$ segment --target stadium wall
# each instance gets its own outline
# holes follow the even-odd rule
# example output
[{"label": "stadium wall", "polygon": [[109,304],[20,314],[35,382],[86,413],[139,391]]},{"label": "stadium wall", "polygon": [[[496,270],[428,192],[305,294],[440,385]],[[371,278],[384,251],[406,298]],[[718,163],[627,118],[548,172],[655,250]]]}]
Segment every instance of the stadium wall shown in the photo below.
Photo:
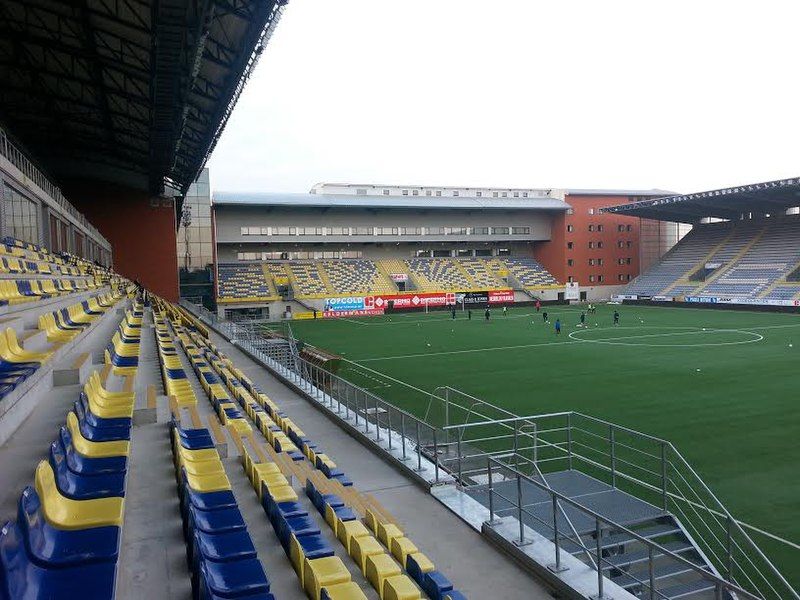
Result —
[{"label": "stadium wall", "polygon": [[112,245],[115,270],[126,277],[138,280],[151,291],[173,302],[177,302],[179,294],[177,264],[175,208],[173,199],[153,198],[147,193],[127,188],[110,185],[101,185],[93,183],[71,183],[68,188],[68,194],[75,205]]},{"label": "stadium wall", "polygon": [[[636,197],[620,195],[580,194],[568,194],[565,199],[571,207],[570,211],[553,219],[551,240],[535,246],[533,255],[561,282],[577,281],[581,286],[610,286],[627,284],[639,274],[640,218],[601,213],[599,208],[634,202]],[[621,258],[624,264],[618,264]],[[620,249],[619,242],[624,245]]]}]

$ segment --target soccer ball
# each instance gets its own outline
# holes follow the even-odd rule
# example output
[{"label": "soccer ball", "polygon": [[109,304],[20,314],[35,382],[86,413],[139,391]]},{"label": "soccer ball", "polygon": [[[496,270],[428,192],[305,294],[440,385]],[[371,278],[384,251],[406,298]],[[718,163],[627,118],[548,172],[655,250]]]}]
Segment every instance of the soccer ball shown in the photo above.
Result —
[{"label": "soccer ball", "polygon": [[696,372],[700,372],[701,370],[702,369],[698,368],[697,367]]},{"label": "soccer ball", "polygon": [[431,347],[431,344],[430,343],[426,343],[427,348],[428,347]]}]

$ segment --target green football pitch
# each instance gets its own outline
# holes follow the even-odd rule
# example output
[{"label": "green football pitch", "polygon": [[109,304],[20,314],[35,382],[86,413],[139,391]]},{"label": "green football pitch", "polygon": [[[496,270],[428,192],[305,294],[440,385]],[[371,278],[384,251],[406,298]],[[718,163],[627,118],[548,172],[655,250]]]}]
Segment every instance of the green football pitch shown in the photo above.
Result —
[{"label": "green football pitch", "polygon": [[[579,327],[580,306],[547,306],[549,324],[529,306],[510,309],[506,315],[496,308],[487,323],[482,310],[473,310],[471,320],[460,310],[455,321],[445,312],[395,314],[391,316],[292,322],[294,333],[302,341],[341,355],[344,360],[339,374],[414,414],[422,415],[427,405],[427,393],[446,384],[522,415],[572,410],[601,418],[671,441],[736,518],[796,543],[800,541],[800,315],[696,309],[599,305],[595,315],[587,315],[585,328]],[[796,583],[800,580],[800,552],[753,535],[758,542],[778,556],[778,562]],[[613,310],[620,311],[620,326],[612,326]],[[563,323],[560,335],[555,334],[555,319]]]}]

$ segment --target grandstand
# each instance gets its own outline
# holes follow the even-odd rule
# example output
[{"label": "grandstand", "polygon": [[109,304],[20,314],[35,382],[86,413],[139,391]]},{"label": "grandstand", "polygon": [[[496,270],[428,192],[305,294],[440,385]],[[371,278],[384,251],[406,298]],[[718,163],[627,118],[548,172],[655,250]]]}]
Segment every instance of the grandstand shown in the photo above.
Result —
[{"label": "grandstand", "polygon": [[[799,185],[795,180],[749,185],[745,194],[740,188],[674,198],[664,209],[663,218],[672,218],[677,211],[684,210],[677,218],[696,221],[698,209],[706,211],[710,217],[729,217],[723,222],[699,223],[655,265],[636,279],[623,291],[623,295],[647,297],[658,296],[680,298],[684,297],[719,298],[740,303],[792,303],[800,297],[796,272],[800,263],[800,219],[793,207],[795,200],[791,191]],[[643,203],[612,209],[633,213],[639,210],[651,215],[660,208]],[[722,204],[732,199],[742,212],[731,215],[731,204]]]}]

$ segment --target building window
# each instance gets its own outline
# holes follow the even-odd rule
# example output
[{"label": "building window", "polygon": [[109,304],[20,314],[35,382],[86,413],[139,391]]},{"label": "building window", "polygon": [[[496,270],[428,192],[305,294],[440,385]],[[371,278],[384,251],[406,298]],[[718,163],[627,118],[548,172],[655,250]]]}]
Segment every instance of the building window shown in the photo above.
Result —
[{"label": "building window", "polygon": [[495,235],[508,235],[509,233],[509,228],[507,227],[493,227],[492,230],[492,234]]},{"label": "building window", "polygon": [[442,194],[441,190],[437,190],[435,194],[437,197],[441,197],[441,193]]},{"label": "building window", "polygon": [[598,258],[597,261],[598,266],[603,266],[603,260],[602,258]]},{"label": "building window", "polygon": [[574,266],[574,260],[572,259],[568,259],[567,261],[567,265],[571,267]]},{"label": "building window", "polygon": [[594,249],[595,247],[595,243],[590,241],[588,244],[589,249]]},{"label": "building window", "polygon": [[524,198],[528,198],[528,192],[523,192],[523,196]]},{"label": "building window", "polygon": [[501,194],[503,198],[507,198],[508,195],[507,192],[502,192],[502,194]]},{"label": "building window", "polygon": [[512,254],[511,253],[510,249],[506,248],[502,248],[498,249],[497,254],[499,256],[509,256]]},{"label": "building window", "polygon": [[591,223],[588,227],[589,232],[594,232],[594,225],[592,224]]},{"label": "building window", "polygon": [[630,281],[632,277],[630,276],[632,275],[628,274],[626,276],[627,281]]},{"label": "building window", "polygon": [[516,198],[519,198],[519,192],[514,192],[513,196]]},{"label": "building window", "polygon": [[618,274],[618,281],[623,282],[624,280],[624,275],[622,274]]},{"label": "building window", "polygon": [[603,247],[603,243],[602,241],[598,241],[596,244],[598,249],[602,249]]},{"label": "building window", "polygon": [[454,198],[459,196],[459,191],[455,190],[455,192],[454,190],[452,194]]},{"label": "building window", "polygon": [[574,214],[574,210],[573,208],[569,208],[566,210],[566,214],[568,215],[572,215]]},{"label": "building window", "polygon": [[574,243],[570,241],[571,242],[567,242],[567,249],[572,250],[574,246]]},{"label": "building window", "polygon": [[497,198],[498,196],[498,192],[493,192],[493,194],[492,194],[494,198]]},{"label": "building window", "polygon": [[418,190],[413,190],[412,193],[413,196],[418,196],[419,193]]},{"label": "building window", "polygon": [[602,283],[604,280],[604,276],[602,275],[598,275],[597,278],[598,283]]},{"label": "building window", "polygon": [[573,232],[574,230],[574,226],[570,224],[568,225],[567,226],[567,232]]},{"label": "building window", "polygon": [[531,233],[531,231],[530,227],[512,227],[512,234],[521,235],[527,235]]},{"label": "building window", "polygon": [[383,190],[383,195],[388,195],[390,194],[390,190],[386,189]]},{"label": "building window", "polygon": [[432,195],[432,191],[430,190],[426,190],[426,196],[430,196]]},{"label": "building window", "polygon": [[618,232],[623,232],[625,231],[625,227],[623,224],[619,224],[617,227]]},{"label": "building window", "polygon": [[595,264],[595,260],[593,259],[588,259],[588,262],[589,266],[594,266]]},{"label": "building window", "polygon": [[590,215],[594,215],[595,213],[595,209],[593,208],[589,208],[588,210],[588,214]]},{"label": "building window", "polygon": [[595,277],[594,275],[590,275],[589,278],[590,283],[594,283],[595,281]]},{"label": "building window", "polygon": [[475,227],[471,229],[472,236],[473,235],[488,235],[489,233],[489,228],[487,227]]},{"label": "building window", "polygon": [[629,257],[627,258],[626,259],[626,264],[629,265],[632,263],[632,259]]},{"label": "building window", "polygon": [[627,226],[626,224],[626,230],[627,232],[631,232],[632,230],[632,225],[628,224]]},{"label": "building window", "polygon": [[402,190],[402,194],[403,196],[407,196],[409,195],[409,191],[407,190]]},{"label": "building window", "polygon": [[601,224],[600,223],[597,227],[597,231],[600,232],[604,231],[603,230],[603,225]]},{"label": "building window", "polygon": [[569,283],[573,283],[574,281],[574,280],[573,276],[568,276],[567,280]]},{"label": "building window", "polygon": [[631,248],[632,246],[632,242],[627,240],[626,245],[627,248]]},{"label": "building window", "polygon": [[476,193],[476,197],[482,197],[482,193],[481,191],[477,191]]},{"label": "building window", "polygon": [[624,242],[619,240],[617,244],[620,249],[624,247]]},{"label": "building window", "polygon": [[359,195],[367,195],[367,190],[363,188],[360,188],[356,190],[356,194]]}]

